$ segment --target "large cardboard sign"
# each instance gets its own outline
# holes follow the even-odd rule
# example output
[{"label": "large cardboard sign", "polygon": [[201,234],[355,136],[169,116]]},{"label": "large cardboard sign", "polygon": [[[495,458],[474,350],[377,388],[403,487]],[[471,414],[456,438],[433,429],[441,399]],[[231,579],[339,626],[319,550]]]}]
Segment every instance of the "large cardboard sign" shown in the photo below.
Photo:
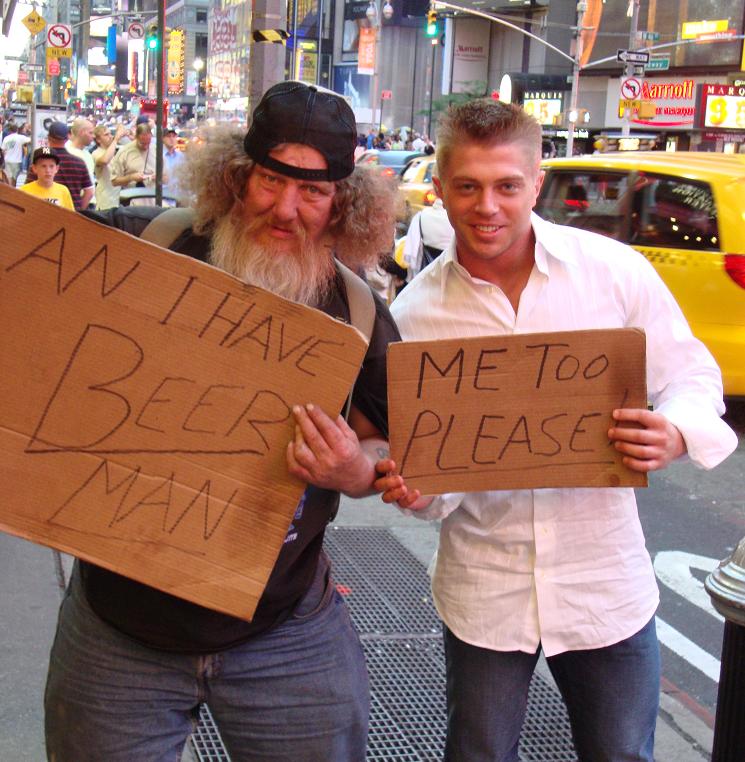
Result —
[{"label": "large cardboard sign", "polygon": [[5,186],[0,186],[0,323],[2,395],[0,399],[0,529],[70,553],[188,600],[250,620],[305,487],[286,472],[286,447],[294,433],[293,404],[312,402],[333,415],[340,410],[366,350],[364,338],[353,328],[317,312],[247,286],[217,269],[161,249]]},{"label": "large cardboard sign", "polygon": [[626,469],[619,454],[606,438],[614,408],[646,408],[644,332],[634,328],[499,336],[392,344],[388,351],[388,383],[391,453],[408,485],[430,495],[449,492],[554,487],[597,487],[646,486],[646,475]]}]

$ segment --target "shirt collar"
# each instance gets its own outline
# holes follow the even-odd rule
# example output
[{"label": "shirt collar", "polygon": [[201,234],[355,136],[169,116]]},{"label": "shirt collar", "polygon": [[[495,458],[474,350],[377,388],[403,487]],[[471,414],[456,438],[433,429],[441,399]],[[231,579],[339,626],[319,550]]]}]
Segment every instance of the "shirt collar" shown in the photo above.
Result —
[{"label": "shirt collar", "polygon": [[[531,213],[531,223],[536,240],[535,253],[535,263],[538,270],[544,275],[549,276],[549,261],[552,257],[561,261],[572,263],[576,262],[576,254],[568,244],[562,226],[558,226],[541,218],[536,213]],[[454,238],[450,244],[443,252],[438,259],[440,267],[437,271],[441,278],[441,296],[444,300],[447,278],[452,275],[458,275],[470,279],[470,274],[458,261],[456,251],[456,243]]]}]

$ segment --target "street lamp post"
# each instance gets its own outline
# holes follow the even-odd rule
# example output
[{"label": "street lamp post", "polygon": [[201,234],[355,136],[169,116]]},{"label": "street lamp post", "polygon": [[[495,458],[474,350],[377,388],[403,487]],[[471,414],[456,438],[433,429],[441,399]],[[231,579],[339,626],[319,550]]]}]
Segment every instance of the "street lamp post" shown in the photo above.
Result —
[{"label": "street lamp post", "polygon": [[[370,0],[366,12],[366,17],[375,30],[375,54],[372,97],[370,101],[371,105],[371,127],[374,123],[375,104],[376,106],[379,97],[380,57],[379,53],[381,38],[382,19],[388,20],[393,16],[394,10],[389,0],[378,0],[382,5],[382,14],[379,10],[378,3],[374,0]],[[382,127],[382,99],[380,105],[380,120],[379,131]]]},{"label": "street lamp post", "polygon": [[573,151],[574,133],[578,115],[578,103],[579,81],[582,54],[583,50],[583,39],[582,35],[583,29],[584,15],[587,9],[587,4],[586,0],[580,0],[577,4],[577,30],[576,35],[573,41],[574,48],[570,103],[567,130],[566,153],[567,157],[573,157]]},{"label": "street lamp post", "polygon": [[[638,46],[638,21],[640,0],[629,0],[627,15],[630,20],[630,25],[629,42],[628,46],[630,50],[635,51]],[[624,111],[622,127],[622,136],[629,137],[630,133],[631,109],[625,107]],[[624,75],[627,78],[634,76],[635,72],[635,63],[627,61],[625,68]]]},{"label": "street lamp post", "polygon": [[429,103],[427,123],[427,137],[431,140],[432,132],[432,116],[434,92],[435,71],[436,57],[436,51],[438,44],[438,40],[434,37],[431,41],[432,51],[429,90]]},{"label": "street lamp post", "polygon": [[194,108],[194,115],[195,123],[198,123],[199,92],[201,79],[201,72],[204,67],[204,61],[198,57],[193,60],[192,66],[196,73],[196,86]]}]

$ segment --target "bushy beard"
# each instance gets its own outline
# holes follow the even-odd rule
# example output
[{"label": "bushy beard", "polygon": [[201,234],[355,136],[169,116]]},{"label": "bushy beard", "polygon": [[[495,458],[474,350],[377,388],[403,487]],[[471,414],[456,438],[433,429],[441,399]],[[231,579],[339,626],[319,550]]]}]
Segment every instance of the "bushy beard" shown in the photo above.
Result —
[{"label": "bushy beard", "polygon": [[335,273],[332,254],[326,246],[309,241],[303,229],[298,226],[296,250],[291,252],[281,245],[259,243],[255,238],[255,233],[268,221],[264,215],[248,222],[235,215],[228,215],[217,222],[213,235],[209,259],[210,263],[238,278],[245,283],[265,289],[279,296],[305,305],[316,306],[322,303],[329,292]]}]

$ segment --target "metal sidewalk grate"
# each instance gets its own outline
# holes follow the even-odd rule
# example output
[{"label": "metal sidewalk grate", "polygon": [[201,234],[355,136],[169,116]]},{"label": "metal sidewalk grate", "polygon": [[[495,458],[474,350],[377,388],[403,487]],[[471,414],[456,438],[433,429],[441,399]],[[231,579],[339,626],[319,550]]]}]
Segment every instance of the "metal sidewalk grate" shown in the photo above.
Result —
[{"label": "metal sidewalk grate", "polygon": [[192,749],[199,762],[231,762],[225,749],[217,727],[207,706],[203,704],[200,709],[199,723],[197,728],[192,735],[191,742]]},{"label": "metal sidewalk grate", "polygon": [[[445,669],[440,623],[431,601],[428,576],[422,564],[385,529],[332,527],[327,530],[325,548],[331,558],[334,580],[350,608],[352,618],[361,635],[371,682],[371,711],[367,762],[434,762],[442,759],[445,735]],[[575,762],[569,723],[563,703],[556,689],[536,673],[530,687],[527,714],[521,737],[519,756],[521,762]],[[204,707],[200,716],[200,724],[192,739],[192,745],[199,762],[230,762],[209,711]]]}]

